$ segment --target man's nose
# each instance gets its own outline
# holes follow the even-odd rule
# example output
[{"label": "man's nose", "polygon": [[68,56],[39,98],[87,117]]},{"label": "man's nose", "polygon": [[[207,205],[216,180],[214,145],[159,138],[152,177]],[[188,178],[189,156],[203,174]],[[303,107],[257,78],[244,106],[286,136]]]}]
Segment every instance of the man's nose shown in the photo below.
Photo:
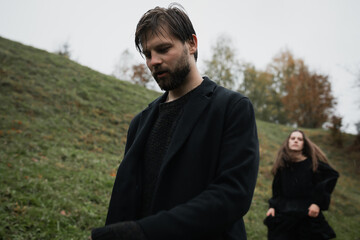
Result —
[{"label": "man's nose", "polygon": [[151,56],[150,63],[152,66],[156,66],[160,64],[161,64],[162,61],[160,56],[157,54],[152,54]]}]

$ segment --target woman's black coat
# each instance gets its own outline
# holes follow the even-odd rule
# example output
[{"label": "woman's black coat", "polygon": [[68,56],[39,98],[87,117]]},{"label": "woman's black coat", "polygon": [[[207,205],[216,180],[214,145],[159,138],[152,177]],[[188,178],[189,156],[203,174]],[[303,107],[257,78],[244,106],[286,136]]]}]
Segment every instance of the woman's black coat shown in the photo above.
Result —
[{"label": "woman's black coat", "polygon": [[[312,169],[312,160],[309,158],[303,161],[291,163],[286,167],[278,169],[277,173],[275,174],[272,186],[273,195],[269,202],[270,208],[275,208],[275,217],[270,216],[266,218],[264,223],[268,226],[268,239],[283,239],[276,236],[281,235],[287,232],[291,235],[297,236],[301,235],[308,236],[300,239],[309,239],[311,236],[318,235],[320,239],[328,239],[336,237],[334,232],[325,219],[321,211],[328,209],[330,204],[331,194],[335,187],[339,174],[329,165],[323,162],[319,162],[318,168],[314,173]],[[308,216],[308,209],[312,203],[320,207],[320,213],[318,217],[314,218]]]}]

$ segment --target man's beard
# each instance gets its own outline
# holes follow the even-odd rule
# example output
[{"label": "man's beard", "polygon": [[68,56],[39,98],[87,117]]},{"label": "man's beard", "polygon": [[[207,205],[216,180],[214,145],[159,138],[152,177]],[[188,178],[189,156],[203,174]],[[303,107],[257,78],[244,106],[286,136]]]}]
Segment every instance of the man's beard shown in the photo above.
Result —
[{"label": "man's beard", "polygon": [[169,70],[166,70],[168,75],[167,76],[163,78],[158,78],[156,75],[158,74],[154,74],[153,76],[162,90],[168,91],[176,89],[183,85],[190,71],[190,64],[187,58],[187,50],[185,49],[183,54],[177,63],[173,71]]}]

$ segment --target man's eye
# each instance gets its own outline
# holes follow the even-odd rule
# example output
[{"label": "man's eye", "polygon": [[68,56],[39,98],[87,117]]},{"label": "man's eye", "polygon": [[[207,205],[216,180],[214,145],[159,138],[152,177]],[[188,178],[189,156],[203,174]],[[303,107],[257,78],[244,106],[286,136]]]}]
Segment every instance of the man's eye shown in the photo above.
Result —
[{"label": "man's eye", "polygon": [[159,49],[159,52],[162,53],[166,53],[169,49],[169,47],[167,47]]}]

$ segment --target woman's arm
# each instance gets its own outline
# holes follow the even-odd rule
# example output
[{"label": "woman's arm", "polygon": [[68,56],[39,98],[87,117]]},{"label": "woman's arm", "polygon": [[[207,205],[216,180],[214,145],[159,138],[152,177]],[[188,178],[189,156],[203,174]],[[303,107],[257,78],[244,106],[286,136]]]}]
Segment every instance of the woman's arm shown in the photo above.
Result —
[{"label": "woman's arm", "polygon": [[329,207],[331,196],[331,194],[333,191],[337,182],[338,176],[339,178],[339,173],[332,168],[331,166],[326,163],[322,162],[319,162],[319,165],[314,177],[315,185],[313,196],[314,201],[313,203],[317,205],[318,205],[321,210],[327,210]]},{"label": "woman's arm", "polygon": [[278,204],[277,204],[279,200],[281,195],[282,195],[281,186],[281,178],[280,169],[278,169],[278,170],[274,177],[272,184],[272,196],[269,200],[269,207],[275,209]]}]

